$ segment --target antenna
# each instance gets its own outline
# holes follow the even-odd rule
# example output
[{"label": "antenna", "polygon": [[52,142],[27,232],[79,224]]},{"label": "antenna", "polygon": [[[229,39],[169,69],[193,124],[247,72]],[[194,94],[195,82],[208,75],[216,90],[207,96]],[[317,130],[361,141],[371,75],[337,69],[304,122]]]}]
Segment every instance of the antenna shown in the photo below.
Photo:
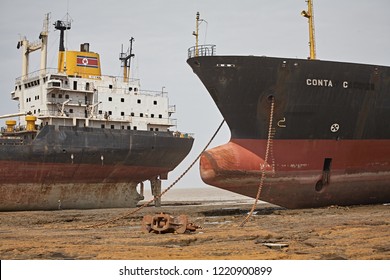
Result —
[{"label": "antenna", "polygon": [[132,36],[130,40],[130,46],[127,52],[125,54],[123,51],[123,44],[122,47],[120,55],[119,60],[122,61],[122,67],[124,67],[123,77],[123,81],[126,82],[128,82],[129,81],[130,71],[131,58],[135,56],[136,55],[132,53],[132,48],[134,39]]},{"label": "antenna", "polygon": [[72,21],[68,20],[68,16],[66,21],[58,20],[54,23],[54,26],[56,30],[60,30],[60,38],[59,47],[59,51],[65,51],[64,42],[64,34],[65,30],[70,30],[71,28],[71,22]]}]

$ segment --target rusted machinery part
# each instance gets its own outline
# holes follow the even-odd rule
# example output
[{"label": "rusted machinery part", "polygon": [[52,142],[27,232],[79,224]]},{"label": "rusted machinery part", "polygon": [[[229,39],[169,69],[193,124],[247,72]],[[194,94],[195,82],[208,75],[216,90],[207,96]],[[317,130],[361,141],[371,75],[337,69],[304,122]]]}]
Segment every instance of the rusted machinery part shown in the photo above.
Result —
[{"label": "rusted machinery part", "polygon": [[160,233],[177,233],[181,234],[187,231],[194,231],[200,227],[188,222],[188,217],[185,215],[181,215],[177,217],[174,217],[168,214],[164,213],[160,213],[153,216],[149,215],[144,215],[142,222],[142,231],[146,233],[150,233],[150,232],[162,234]]}]

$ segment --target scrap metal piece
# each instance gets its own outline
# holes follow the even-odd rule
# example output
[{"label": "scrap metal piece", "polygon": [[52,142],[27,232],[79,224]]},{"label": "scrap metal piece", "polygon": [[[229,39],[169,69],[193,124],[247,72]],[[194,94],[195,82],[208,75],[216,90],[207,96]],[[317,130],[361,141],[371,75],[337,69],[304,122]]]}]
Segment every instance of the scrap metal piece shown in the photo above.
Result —
[{"label": "scrap metal piece", "polygon": [[146,233],[150,233],[150,232],[162,234],[160,233],[177,233],[181,234],[187,231],[194,231],[199,227],[192,223],[189,223],[186,215],[181,215],[177,217],[174,217],[168,214],[164,213],[160,213],[153,216],[149,215],[144,215],[142,222],[142,231]]},{"label": "scrap metal piece", "polygon": [[263,245],[269,247],[267,248],[276,249],[280,249],[288,247],[289,245],[285,243],[263,243]]}]

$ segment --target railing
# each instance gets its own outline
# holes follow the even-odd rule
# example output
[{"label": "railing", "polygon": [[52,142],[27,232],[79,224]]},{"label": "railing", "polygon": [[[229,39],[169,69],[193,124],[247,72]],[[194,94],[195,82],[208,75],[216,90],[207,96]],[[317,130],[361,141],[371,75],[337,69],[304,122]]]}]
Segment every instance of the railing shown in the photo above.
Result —
[{"label": "railing", "polygon": [[[139,116],[128,116],[130,115],[122,116],[116,116],[100,114],[94,114],[91,118],[87,117],[92,120],[104,121],[123,122],[142,122],[147,124],[158,125],[162,125],[177,126],[177,120],[172,118],[160,118],[148,116],[141,117]],[[85,112],[75,112],[69,113],[68,111],[63,115],[57,110],[42,110],[39,114],[38,118],[67,118],[72,119],[73,117],[83,119],[85,118]]]},{"label": "railing", "polygon": [[[43,70],[36,70],[27,74],[27,75],[16,78],[15,83],[20,83],[21,81],[26,82],[31,81],[29,80],[34,80],[42,76],[50,75],[52,74],[56,75],[67,76],[68,75],[64,72],[59,72],[57,68],[47,68]],[[123,80],[123,77],[119,76],[107,75],[102,75],[100,76],[94,76],[94,78],[99,79],[107,78],[112,79],[117,82]],[[130,78],[129,80],[129,84],[133,83],[134,82],[139,82],[139,78]],[[82,78],[85,79],[90,79],[88,78]],[[82,74],[84,73],[80,73],[78,74]]]},{"label": "railing", "polygon": [[188,49],[188,58],[190,58],[200,56],[212,56],[216,55],[216,45],[200,45],[198,46],[194,46]]},{"label": "railing", "polygon": [[[58,72],[58,70],[54,68],[47,68],[43,70],[36,70],[27,74],[27,75],[16,78],[15,83],[18,84],[22,82],[26,83],[30,81],[35,80],[41,77],[41,76],[45,76],[49,74],[57,74]],[[42,75],[43,72],[41,71],[44,71],[44,74]]]},{"label": "railing", "polygon": [[153,96],[158,97],[156,96],[166,97],[168,96],[168,92],[167,91],[163,91],[147,90],[138,90],[138,94],[143,95]]}]

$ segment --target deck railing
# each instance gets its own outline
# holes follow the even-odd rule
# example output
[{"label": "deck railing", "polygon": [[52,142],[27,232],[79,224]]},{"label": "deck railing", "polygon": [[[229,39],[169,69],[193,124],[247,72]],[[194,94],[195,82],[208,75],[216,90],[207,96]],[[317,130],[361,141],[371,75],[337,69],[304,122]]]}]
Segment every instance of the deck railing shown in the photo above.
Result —
[{"label": "deck railing", "polygon": [[212,56],[216,55],[216,45],[200,45],[198,46],[194,46],[188,49],[188,58],[190,58],[200,56]]}]

